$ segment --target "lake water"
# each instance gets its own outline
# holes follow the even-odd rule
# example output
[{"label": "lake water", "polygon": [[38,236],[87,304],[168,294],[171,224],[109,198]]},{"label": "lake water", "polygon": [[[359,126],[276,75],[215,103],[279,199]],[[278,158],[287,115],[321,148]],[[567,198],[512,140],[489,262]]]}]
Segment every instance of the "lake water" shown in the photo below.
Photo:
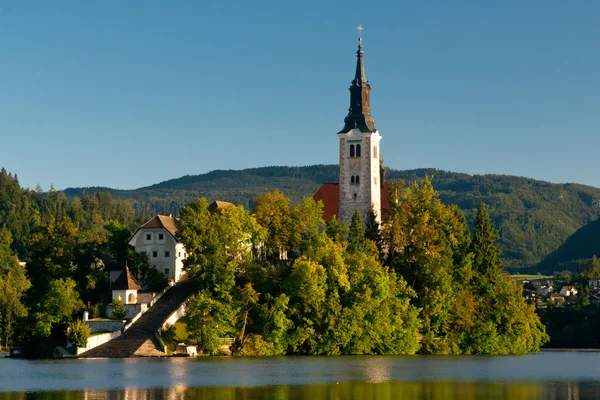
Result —
[{"label": "lake water", "polygon": [[490,357],[466,356],[363,356],[317,357],[215,358],[170,358],[32,360],[0,359],[0,399],[196,399],[359,399],[570,399],[600,399],[600,353],[570,352],[553,352],[522,356]]}]

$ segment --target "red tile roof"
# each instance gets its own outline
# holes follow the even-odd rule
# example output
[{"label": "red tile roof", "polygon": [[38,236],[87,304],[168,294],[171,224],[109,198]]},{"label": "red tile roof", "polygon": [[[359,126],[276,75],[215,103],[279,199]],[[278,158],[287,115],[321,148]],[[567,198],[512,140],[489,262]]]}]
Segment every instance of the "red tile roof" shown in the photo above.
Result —
[{"label": "red tile roof", "polygon": [[145,228],[164,228],[175,237],[178,230],[178,220],[171,216],[158,215],[148,221],[141,226],[140,229]]},{"label": "red tile roof", "polygon": [[[323,202],[323,219],[327,221],[331,219],[334,215],[338,216],[339,196],[339,183],[323,183],[313,195],[313,199],[317,201],[320,200]],[[389,197],[387,189],[387,182],[381,190],[381,198],[382,218],[386,220],[388,212],[390,208]]]},{"label": "red tile roof", "polygon": [[235,206],[232,203],[224,201],[220,201],[216,200],[217,201],[214,201],[208,205],[208,210],[209,212],[214,213],[216,210],[232,206]]},{"label": "red tile roof", "polygon": [[321,185],[313,195],[313,199],[316,201],[322,200],[323,204],[323,220],[330,220],[333,216],[338,214],[339,188],[339,183],[326,183]]}]

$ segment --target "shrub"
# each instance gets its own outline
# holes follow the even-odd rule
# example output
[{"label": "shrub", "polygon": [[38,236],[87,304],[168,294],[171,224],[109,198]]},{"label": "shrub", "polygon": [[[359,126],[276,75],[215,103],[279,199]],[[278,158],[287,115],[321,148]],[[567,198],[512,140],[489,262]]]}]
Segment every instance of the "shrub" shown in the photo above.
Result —
[{"label": "shrub", "polygon": [[115,318],[120,319],[124,319],[127,315],[129,311],[125,308],[124,307],[122,301],[118,299],[116,299],[112,301],[112,312]]},{"label": "shrub", "polygon": [[90,335],[90,329],[83,321],[79,319],[68,324],[67,335],[68,340],[72,342],[76,347],[86,347],[88,339]]}]

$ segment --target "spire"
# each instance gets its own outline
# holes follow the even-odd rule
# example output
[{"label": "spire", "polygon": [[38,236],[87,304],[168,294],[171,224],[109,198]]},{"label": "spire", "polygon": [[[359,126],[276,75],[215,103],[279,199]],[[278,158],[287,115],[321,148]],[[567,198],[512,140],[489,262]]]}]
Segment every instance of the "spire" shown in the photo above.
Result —
[{"label": "spire", "polygon": [[345,123],[344,128],[338,133],[346,133],[353,129],[358,128],[364,133],[375,132],[375,121],[370,112],[370,93],[371,87],[366,77],[364,65],[364,54],[362,44],[362,37],[360,34],[363,26],[359,26],[359,43],[357,53],[357,60],[355,77],[350,88],[350,105],[349,112],[344,121]]}]

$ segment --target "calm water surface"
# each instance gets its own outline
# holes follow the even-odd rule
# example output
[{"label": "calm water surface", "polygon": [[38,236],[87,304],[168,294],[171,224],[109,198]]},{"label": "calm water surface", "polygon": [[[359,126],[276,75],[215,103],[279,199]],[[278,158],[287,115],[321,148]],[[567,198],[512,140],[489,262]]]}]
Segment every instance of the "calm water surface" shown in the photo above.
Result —
[{"label": "calm water surface", "polygon": [[0,359],[0,400],[11,399],[239,399],[456,399],[600,399],[600,353],[578,353],[564,352],[508,357],[402,356],[322,357],[216,358],[172,358],[158,359],[36,360]]}]

